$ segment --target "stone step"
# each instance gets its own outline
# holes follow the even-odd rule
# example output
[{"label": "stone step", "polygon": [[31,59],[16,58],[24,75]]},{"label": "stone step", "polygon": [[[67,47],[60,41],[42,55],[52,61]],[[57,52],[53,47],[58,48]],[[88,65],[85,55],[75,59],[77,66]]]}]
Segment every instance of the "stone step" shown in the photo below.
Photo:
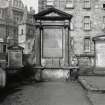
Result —
[{"label": "stone step", "polygon": [[69,70],[61,70],[63,69],[59,70],[55,70],[57,69],[51,70],[50,69],[48,70],[49,69],[45,70],[42,72],[42,79],[46,81],[63,81],[67,80],[70,76],[69,73],[70,75]]},{"label": "stone step", "polygon": [[93,74],[100,75],[104,75],[105,77],[105,71],[97,70],[93,72],[95,73]]},{"label": "stone step", "polygon": [[105,68],[94,68],[94,73],[97,75],[105,75]]},{"label": "stone step", "polygon": [[104,92],[105,94],[105,77],[103,76],[104,77],[100,76],[79,76],[78,80],[79,82],[83,87],[84,88],[89,91],[96,92]]},{"label": "stone step", "polygon": [[70,80],[74,80],[78,78],[77,71],[76,69],[76,71],[74,70],[71,74],[70,76],[70,70],[58,69],[44,69],[41,73],[40,71],[35,74],[35,79],[39,81],[63,81]]}]

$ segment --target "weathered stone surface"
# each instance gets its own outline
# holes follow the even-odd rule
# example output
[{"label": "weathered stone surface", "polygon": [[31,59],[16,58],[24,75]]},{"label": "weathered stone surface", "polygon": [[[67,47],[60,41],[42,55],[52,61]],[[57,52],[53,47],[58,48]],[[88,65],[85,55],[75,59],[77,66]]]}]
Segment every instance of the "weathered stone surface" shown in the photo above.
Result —
[{"label": "weathered stone surface", "polygon": [[79,79],[79,81],[85,89],[92,91],[102,92],[105,91],[105,77],[101,76],[80,76]]},{"label": "weathered stone surface", "polygon": [[84,90],[82,89],[80,85],[76,82],[72,83],[73,82],[45,82],[43,83],[39,83],[26,86],[15,89],[15,93],[14,91],[13,93],[8,95],[4,100],[0,105],[90,105],[88,99],[86,98]]},{"label": "weathered stone surface", "polygon": [[63,69],[59,70],[53,69],[55,70],[44,70],[42,73],[42,78],[45,80],[62,80],[60,81],[64,80],[64,81],[68,79],[70,75],[68,74],[70,74],[69,71],[70,70],[61,70]]},{"label": "weathered stone surface", "polygon": [[92,104],[93,105],[105,105],[105,94],[94,93],[90,93],[89,91],[88,96],[88,97],[90,101]]}]

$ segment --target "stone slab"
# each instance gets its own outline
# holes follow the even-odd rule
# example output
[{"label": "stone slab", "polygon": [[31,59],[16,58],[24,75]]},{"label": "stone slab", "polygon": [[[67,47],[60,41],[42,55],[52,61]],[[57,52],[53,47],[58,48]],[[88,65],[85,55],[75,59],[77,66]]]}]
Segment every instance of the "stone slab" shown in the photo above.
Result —
[{"label": "stone slab", "polygon": [[79,79],[78,79],[82,86],[86,89],[92,91],[97,91],[104,92],[105,90],[105,76],[80,76]]},{"label": "stone slab", "polygon": [[69,73],[70,75],[69,70],[64,70],[60,69],[62,70],[56,70],[58,69],[54,70],[56,69],[52,70],[47,69],[49,70],[44,70],[42,73],[42,78],[45,80],[58,80],[62,81],[63,80],[67,80],[69,77]]},{"label": "stone slab", "polygon": [[105,105],[105,92],[104,94],[94,93],[90,93],[89,91],[88,96],[88,97],[90,101],[92,104],[93,105]]}]

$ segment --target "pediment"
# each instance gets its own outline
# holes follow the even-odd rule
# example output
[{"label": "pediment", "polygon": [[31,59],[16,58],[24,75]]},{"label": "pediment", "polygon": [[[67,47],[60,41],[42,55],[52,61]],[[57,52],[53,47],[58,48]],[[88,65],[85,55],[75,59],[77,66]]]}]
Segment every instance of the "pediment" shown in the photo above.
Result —
[{"label": "pediment", "polygon": [[34,15],[34,18],[38,20],[45,19],[50,20],[50,19],[54,20],[55,19],[56,20],[63,19],[61,20],[68,19],[70,20],[72,17],[72,15],[57,9],[52,7],[53,8],[49,8],[40,12],[39,13]]},{"label": "pediment", "polygon": [[56,13],[52,12],[53,13],[50,13],[44,16],[46,17],[50,16],[48,17],[53,16],[58,16],[59,18],[60,15]]}]

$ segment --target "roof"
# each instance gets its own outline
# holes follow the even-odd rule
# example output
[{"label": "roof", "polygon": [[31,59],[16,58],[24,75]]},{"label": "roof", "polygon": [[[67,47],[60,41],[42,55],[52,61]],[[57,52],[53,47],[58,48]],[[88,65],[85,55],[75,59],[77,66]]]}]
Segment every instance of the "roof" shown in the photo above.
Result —
[{"label": "roof", "polygon": [[93,41],[105,41],[105,35],[101,35],[99,36],[93,37]]},{"label": "roof", "polygon": [[[71,20],[72,16],[72,15],[57,9],[53,7],[51,8],[49,8],[40,12],[39,13],[34,15],[34,18],[37,20]],[[58,15],[52,16],[45,16],[48,15],[51,13],[54,13]]]},{"label": "roof", "polygon": [[24,48],[20,46],[16,45],[11,45],[13,46],[9,46],[8,49],[11,50],[23,50]]}]

